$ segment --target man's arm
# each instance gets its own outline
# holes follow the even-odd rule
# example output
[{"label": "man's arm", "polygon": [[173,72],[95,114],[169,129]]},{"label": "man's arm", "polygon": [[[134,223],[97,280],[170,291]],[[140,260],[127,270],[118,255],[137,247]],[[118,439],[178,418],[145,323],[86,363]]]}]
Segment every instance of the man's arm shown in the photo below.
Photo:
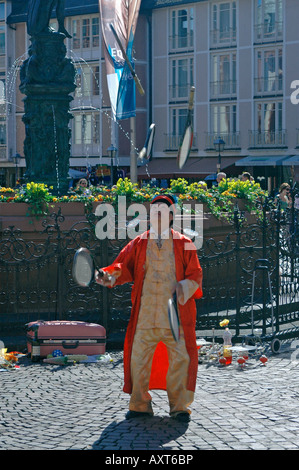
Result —
[{"label": "man's arm", "polygon": [[108,287],[112,287],[116,285],[120,285],[125,283],[134,281],[134,270],[136,249],[135,244],[135,240],[133,240],[125,246],[121,251],[115,260],[112,264],[106,267],[102,268],[104,275],[100,277],[98,272],[95,273],[95,279],[98,284]]}]

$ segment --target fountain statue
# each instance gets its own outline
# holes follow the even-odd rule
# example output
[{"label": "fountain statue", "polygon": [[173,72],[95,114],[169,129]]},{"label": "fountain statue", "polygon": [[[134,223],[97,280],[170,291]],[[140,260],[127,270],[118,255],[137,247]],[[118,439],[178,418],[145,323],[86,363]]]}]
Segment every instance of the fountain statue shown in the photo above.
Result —
[{"label": "fountain statue", "polygon": [[[26,95],[24,99],[24,112],[23,121],[25,125],[24,153],[26,161],[26,179],[30,181],[41,182],[53,187],[53,194],[64,195],[68,189],[68,179],[71,131],[69,127],[69,121],[73,117],[70,111],[71,94],[75,89],[75,68],[70,59],[66,57],[66,48],[64,43],[65,37],[71,37],[64,27],[64,0],[29,0],[27,20],[27,31],[30,36],[31,43],[28,50],[28,58],[23,62],[20,72],[20,91]],[[52,11],[55,7],[59,27],[57,33],[49,27],[49,23]]]}]

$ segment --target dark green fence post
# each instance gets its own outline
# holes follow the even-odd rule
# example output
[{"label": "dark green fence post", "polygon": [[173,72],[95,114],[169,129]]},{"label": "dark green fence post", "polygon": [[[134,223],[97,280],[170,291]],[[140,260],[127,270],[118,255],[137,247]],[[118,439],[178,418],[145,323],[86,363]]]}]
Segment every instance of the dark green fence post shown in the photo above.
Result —
[{"label": "dark green fence post", "polygon": [[238,206],[236,203],[234,210],[234,220],[236,240],[235,248],[236,258],[236,280],[235,284],[236,288],[236,336],[239,336],[240,330],[240,284],[241,286],[240,279],[240,230],[241,224],[243,220],[243,215],[240,211]]}]

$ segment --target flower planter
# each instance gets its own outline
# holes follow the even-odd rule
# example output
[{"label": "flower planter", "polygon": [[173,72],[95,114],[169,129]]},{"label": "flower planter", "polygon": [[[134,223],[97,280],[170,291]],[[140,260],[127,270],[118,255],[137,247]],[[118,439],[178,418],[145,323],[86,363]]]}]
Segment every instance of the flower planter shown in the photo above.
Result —
[{"label": "flower planter", "polygon": [[[62,202],[49,204],[48,213],[39,217],[30,216],[30,206],[26,203],[0,203],[0,230],[4,230],[13,226],[13,227],[22,231],[24,237],[30,239],[43,239],[42,233],[45,229],[47,224],[50,225],[54,225],[55,221],[50,217],[53,212],[58,214],[60,210],[64,220],[59,221],[61,230],[68,230],[78,222],[86,222],[85,209],[85,204],[78,202],[63,203]],[[93,205],[99,203],[93,203]]]},{"label": "flower planter", "polygon": [[60,208],[61,210],[61,214],[65,217],[70,216],[74,216],[78,217],[81,216],[85,218],[85,204],[81,202],[60,202],[58,203],[50,203],[49,206],[49,213],[53,212],[57,212]]}]

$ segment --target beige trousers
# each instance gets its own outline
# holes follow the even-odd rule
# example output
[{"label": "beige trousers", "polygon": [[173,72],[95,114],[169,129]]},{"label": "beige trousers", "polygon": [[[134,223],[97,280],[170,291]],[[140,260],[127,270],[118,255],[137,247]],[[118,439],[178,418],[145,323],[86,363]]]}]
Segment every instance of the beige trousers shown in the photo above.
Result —
[{"label": "beige trousers", "polygon": [[133,411],[153,413],[151,402],[152,398],[148,391],[153,355],[157,345],[161,340],[166,345],[168,354],[169,366],[166,380],[166,384],[171,416],[175,416],[179,412],[191,412],[188,408],[193,401],[195,393],[186,389],[188,369],[190,359],[187,352],[184,338],[181,331],[181,336],[179,341],[175,343],[170,329],[152,328],[154,329],[136,329],[133,345],[131,361],[132,391],[129,405],[129,409]]}]

